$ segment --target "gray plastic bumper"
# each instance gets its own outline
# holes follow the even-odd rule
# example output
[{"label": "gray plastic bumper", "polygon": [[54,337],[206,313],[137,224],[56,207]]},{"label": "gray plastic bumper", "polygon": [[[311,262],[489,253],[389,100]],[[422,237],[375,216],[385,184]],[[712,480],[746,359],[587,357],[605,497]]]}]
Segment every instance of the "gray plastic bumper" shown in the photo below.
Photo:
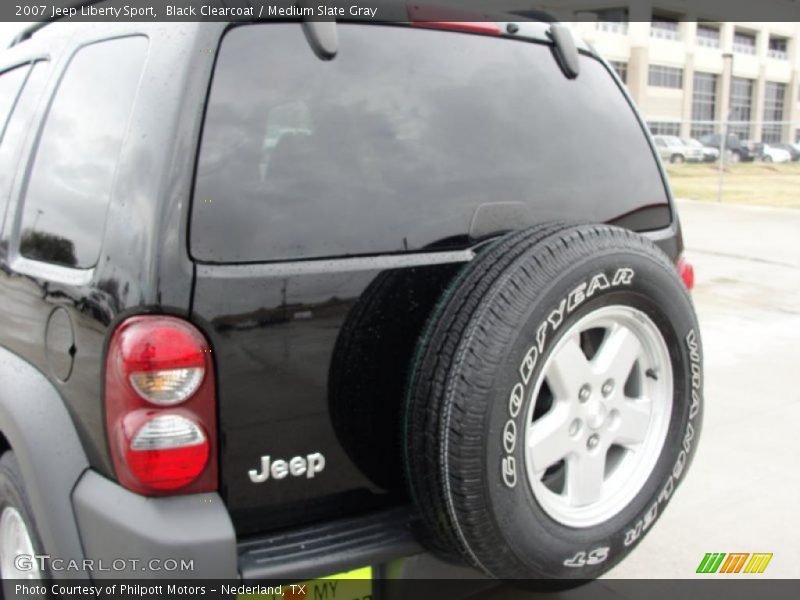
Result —
[{"label": "gray plastic bumper", "polygon": [[90,574],[91,578],[238,578],[236,536],[227,510],[217,492],[164,498],[147,498],[131,492],[92,471],[86,471],[73,490],[72,501],[86,559],[91,562]]}]

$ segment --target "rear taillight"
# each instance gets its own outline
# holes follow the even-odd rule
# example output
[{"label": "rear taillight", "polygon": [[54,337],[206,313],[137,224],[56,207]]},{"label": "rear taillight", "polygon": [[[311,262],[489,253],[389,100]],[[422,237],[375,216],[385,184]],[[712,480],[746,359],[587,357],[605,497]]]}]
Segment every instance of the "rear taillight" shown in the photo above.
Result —
[{"label": "rear taillight", "polygon": [[422,4],[415,2],[411,2],[406,6],[409,21],[412,26],[467,32],[488,35],[500,35],[501,31],[499,24],[491,20],[487,15],[467,9]]},{"label": "rear taillight", "polygon": [[106,362],[105,385],[106,426],[110,451],[119,482],[130,490],[147,495],[181,494],[211,491],[217,489],[217,433],[214,373],[210,349],[204,337],[193,325],[176,317],[156,315],[130,317],[116,329],[109,344]]},{"label": "rear taillight", "polygon": [[473,33],[489,35],[499,35],[501,32],[499,25],[493,22],[465,21],[413,21],[412,25],[418,27]]},{"label": "rear taillight", "polygon": [[676,267],[684,283],[688,290],[692,290],[694,288],[695,280],[694,268],[685,258],[681,257],[676,261]]}]

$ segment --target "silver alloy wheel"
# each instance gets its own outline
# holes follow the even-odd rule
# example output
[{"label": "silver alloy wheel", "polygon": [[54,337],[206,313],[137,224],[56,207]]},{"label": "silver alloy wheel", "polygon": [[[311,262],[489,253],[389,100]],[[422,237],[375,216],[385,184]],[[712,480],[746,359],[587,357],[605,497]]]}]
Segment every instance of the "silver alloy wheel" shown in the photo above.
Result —
[{"label": "silver alloy wheel", "polygon": [[660,455],[667,435],[673,403],[673,378],[668,349],[661,333],[651,319],[641,311],[628,306],[612,305],[589,313],[569,328],[556,344],[545,362],[532,393],[525,423],[525,462],[529,484],[536,499],[545,512],[556,521],[569,527],[588,527],[607,521],[623,510],[640,491],[651,474]]},{"label": "silver alloy wheel", "polygon": [[[7,506],[0,517],[0,575],[5,579],[18,579],[37,580],[41,579],[41,573],[36,562],[32,557],[34,553],[33,544],[26,525],[19,512],[15,507]],[[18,567],[17,558],[22,555],[30,557],[25,563],[31,566],[31,570],[23,570]]]}]

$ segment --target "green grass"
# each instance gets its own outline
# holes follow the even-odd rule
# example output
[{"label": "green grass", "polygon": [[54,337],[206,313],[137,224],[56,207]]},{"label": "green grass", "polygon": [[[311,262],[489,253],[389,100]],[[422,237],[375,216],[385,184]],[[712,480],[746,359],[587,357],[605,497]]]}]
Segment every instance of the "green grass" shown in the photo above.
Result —
[{"label": "green grass", "polygon": [[[772,206],[787,208],[800,208],[800,162],[778,164],[756,163],[742,163],[726,167],[723,179],[723,202]],[[717,201],[719,185],[719,166],[715,163],[666,165],[674,197],[707,201]]]}]

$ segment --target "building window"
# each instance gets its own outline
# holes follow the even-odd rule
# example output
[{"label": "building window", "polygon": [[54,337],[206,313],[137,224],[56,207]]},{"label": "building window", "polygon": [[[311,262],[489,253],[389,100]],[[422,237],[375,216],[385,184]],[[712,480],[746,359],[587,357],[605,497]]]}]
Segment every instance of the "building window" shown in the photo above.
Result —
[{"label": "building window", "polygon": [[598,30],[612,33],[627,34],[628,30],[628,11],[624,8],[611,8],[602,10],[592,11],[597,17],[596,27]]},{"label": "building window", "polygon": [[610,61],[609,64],[614,70],[617,74],[623,83],[627,83],[627,63],[622,61]]},{"label": "building window", "polygon": [[720,31],[718,27],[710,25],[702,25],[698,24],[697,29],[697,45],[712,48],[720,48]]},{"label": "building window", "polygon": [[710,73],[695,72],[693,80],[692,116],[691,137],[697,137],[714,132],[715,107],[716,101],[717,75]]},{"label": "building window", "polygon": [[651,23],[651,37],[672,40],[680,40],[679,22],[673,19],[655,17]]},{"label": "building window", "polygon": [[734,77],[731,81],[730,110],[730,116],[729,133],[737,135],[742,140],[749,138],[752,105],[752,101],[754,82],[750,79]]},{"label": "building window", "polygon": [[782,60],[788,60],[788,41],[786,38],[774,36],[770,36],[769,40],[768,55],[771,58]]},{"label": "building window", "polygon": [[648,73],[648,85],[656,87],[661,87],[681,89],[683,84],[683,70],[679,68],[669,67],[658,65],[650,65]]},{"label": "building window", "polygon": [[770,82],[765,82],[764,112],[762,132],[762,141],[766,143],[779,143],[781,140],[781,134],[782,122],[784,118],[784,101],[786,90],[786,85],[782,83]]},{"label": "building window", "polygon": [[681,122],[673,121],[648,121],[647,125],[652,135],[663,135],[680,136]]},{"label": "building window", "polygon": [[756,36],[755,34],[736,31],[734,34],[733,48],[734,52],[745,54],[749,54],[756,55]]}]

